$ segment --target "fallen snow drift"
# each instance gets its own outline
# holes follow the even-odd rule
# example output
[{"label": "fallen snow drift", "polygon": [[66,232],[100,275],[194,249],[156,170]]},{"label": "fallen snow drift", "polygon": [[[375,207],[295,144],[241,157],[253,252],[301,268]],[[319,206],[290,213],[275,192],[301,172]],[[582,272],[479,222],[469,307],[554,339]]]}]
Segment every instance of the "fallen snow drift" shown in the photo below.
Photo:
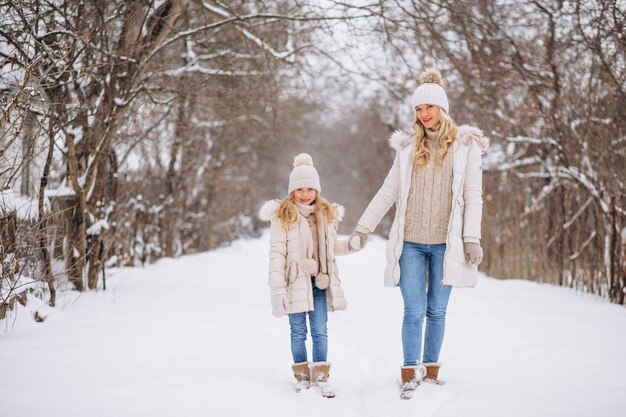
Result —
[{"label": "fallen snow drift", "polygon": [[[79,294],[68,290],[59,294],[58,308],[41,307],[35,300],[2,323],[4,332],[0,336],[0,415],[9,417],[132,416],[359,416],[523,417],[532,416],[626,416],[626,309],[604,300],[565,289],[518,280],[501,281],[482,276],[476,289],[453,289],[448,312],[447,332],[441,357],[443,386],[421,385],[412,401],[399,401],[398,380],[402,359],[400,337],[402,302],[399,289],[383,288],[384,241],[378,237],[362,252],[338,260],[349,309],[329,315],[329,361],[333,363],[330,380],[338,391],[335,399],[322,399],[313,389],[297,394],[292,389],[288,319],[272,317],[266,278],[269,238],[266,233],[261,239],[236,241],[232,246],[209,253],[163,260],[143,269],[108,270],[108,290]],[[29,316],[37,309],[48,318],[39,324]]]}]

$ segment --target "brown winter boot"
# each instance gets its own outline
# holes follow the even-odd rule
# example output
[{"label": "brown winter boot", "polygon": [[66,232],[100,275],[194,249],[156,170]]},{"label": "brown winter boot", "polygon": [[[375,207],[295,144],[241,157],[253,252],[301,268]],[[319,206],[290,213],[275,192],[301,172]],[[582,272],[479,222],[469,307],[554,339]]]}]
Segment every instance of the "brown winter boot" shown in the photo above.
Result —
[{"label": "brown winter boot", "polygon": [[442,365],[441,363],[423,363],[426,368],[426,372],[425,381],[439,385],[443,385],[445,382],[438,379],[438,372]]},{"label": "brown winter boot", "polygon": [[328,383],[329,374],[330,368],[330,362],[316,362],[311,364],[310,371],[310,375],[311,383],[315,385],[318,389],[322,396],[326,398],[334,398],[335,394],[334,390]]},{"label": "brown winter boot", "polygon": [[309,362],[303,362],[301,363],[293,364],[292,368],[296,382],[294,389],[296,392],[300,392],[303,389],[308,389],[310,386],[310,377]]},{"label": "brown winter boot", "polygon": [[414,366],[405,366],[401,367],[401,378],[402,384],[400,397],[403,399],[411,399],[415,390],[421,382],[424,377],[426,373],[426,369],[421,365]]}]

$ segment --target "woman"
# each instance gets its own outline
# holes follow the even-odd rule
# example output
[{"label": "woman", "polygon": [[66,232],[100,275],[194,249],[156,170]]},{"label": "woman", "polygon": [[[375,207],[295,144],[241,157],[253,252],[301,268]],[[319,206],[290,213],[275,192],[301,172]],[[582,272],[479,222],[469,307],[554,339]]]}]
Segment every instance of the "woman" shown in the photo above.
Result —
[{"label": "woman", "polygon": [[[367,243],[368,237],[392,205],[396,203],[396,211],[387,246],[387,265],[385,273],[385,286],[400,286],[404,304],[402,335],[404,363],[401,369],[402,390],[401,398],[409,399],[422,379],[439,384],[438,372],[441,365],[438,361],[444,335],[446,310],[452,287],[473,287],[476,283],[478,265],[482,259],[481,237],[482,191],[481,155],[488,145],[488,141],[478,129],[467,126],[457,127],[448,114],[448,101],[440,73],[435,70],[427,70],[420,75],[420,84],[413,94],[411,102],[415,112],[411,135],[397,130],[390,138],[390,144],[396,151],[395,160],[382,186],[364,212],[352,236],[359,238],[361,248]],[[424,349],[422,353],[422,329],[425,316],[426,320]]]}]

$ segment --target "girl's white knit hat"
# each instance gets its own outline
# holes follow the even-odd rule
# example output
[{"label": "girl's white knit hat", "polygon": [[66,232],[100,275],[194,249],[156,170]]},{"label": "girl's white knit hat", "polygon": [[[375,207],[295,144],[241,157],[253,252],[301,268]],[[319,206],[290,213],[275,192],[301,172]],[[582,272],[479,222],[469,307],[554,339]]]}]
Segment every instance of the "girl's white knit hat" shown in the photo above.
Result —
[{"label": "girl's white knit hat", "polygon": [[441,75],[436,69],[428,69],[420,74],[419,80],[421,84],[419,85],[413,94],[411,101],[413,109],[417,106],[427,104],[436,105],[443,109],[447,113],[449,113],[449,107],[447,95],[443,87],[444,86]]},{"label": "girl's white knit hat", "polygon": [[321,187],[318,172],[314,167],[312,158],[309,154],[301,153],[294,158],[294,168],[290,174],[289,183],[288,194],[300,188],[310,188],[314,189],[319,193],[321,193]]}]

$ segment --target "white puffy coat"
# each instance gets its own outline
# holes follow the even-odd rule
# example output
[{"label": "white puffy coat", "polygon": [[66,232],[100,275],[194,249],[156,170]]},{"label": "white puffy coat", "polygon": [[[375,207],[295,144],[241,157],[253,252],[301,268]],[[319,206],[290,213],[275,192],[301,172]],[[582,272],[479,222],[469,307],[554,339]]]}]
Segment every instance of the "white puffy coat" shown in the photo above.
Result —
[{"label": "white puffy coat", "polygon": [[[277,216],[277,210],[280,204],[280,200],[272,200],[263,204],[259,212],[259,219],[271,222],[270,233],[269,285],[272,289],[286,288],[289,304],[285,314],[305,312],[314,310],[311,278],[301,261],[306,260],[306,253],[303,253],[304,241],[312,240],[310,227],[305,217],[299,214],[299,222],[285,229]],[[330,280],[326,293],[327,299],[327,307],[329,311],[342,310],[346,309],[346,302],[343,290],[339,279],[335,256],[351,253],[347,239],[337,240],[337,226],[343,215],[345,209],[337,204],[333,205],[337,222],[331,223],[326,220],[317,224],[326,224],[326,267]]]},{"label": "white puffy coat", "polygon": [[[458,132],[458,136],[451,148],[453,155],[452,204],[446,240],[447,245],[444,260],[444,269],[443,284],[458,287],[475,287],[477,279],[477,266],[467,263],[464,256],[463,236],[481,238],[482,196],[482,153],[488,146],[488,140],[479,129],[469,126],[460,126]],[[389,140],[390,146],[396,150],[394,162],[383,184],[366,209],[359,221],[358,225],[372,232],[392,205],[396,203],[396,213],[389,235],[386,253],[387,263],[385,274],[385,286],[398,286],[400,279],[399,261],[402,251],[404,239],[405,219],[413,167],[413,156],[415,148],[415,135],[400,131],[396,131]]]}]

